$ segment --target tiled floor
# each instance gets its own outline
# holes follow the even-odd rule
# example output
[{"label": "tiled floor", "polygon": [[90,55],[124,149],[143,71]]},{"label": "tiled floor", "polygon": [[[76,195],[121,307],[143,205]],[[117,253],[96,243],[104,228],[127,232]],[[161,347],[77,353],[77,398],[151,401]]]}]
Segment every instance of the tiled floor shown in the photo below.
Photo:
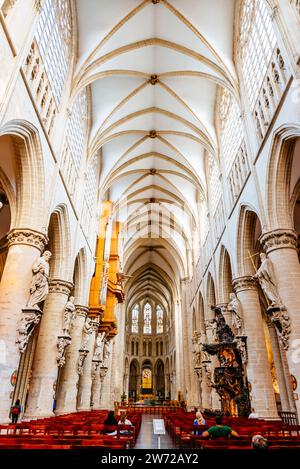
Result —
[{"label": "tiled floor", "polygon": [[[154,449],[158,448],[158,436],[153,434],[153,426],[152,422],[154,417],[150,415],[143,415],[142,420],[141,429],[136,444],[135,449]],[[161,441],[161,449],[171,449],[175,447],[170,437],[167,433],[160,437]]]}]

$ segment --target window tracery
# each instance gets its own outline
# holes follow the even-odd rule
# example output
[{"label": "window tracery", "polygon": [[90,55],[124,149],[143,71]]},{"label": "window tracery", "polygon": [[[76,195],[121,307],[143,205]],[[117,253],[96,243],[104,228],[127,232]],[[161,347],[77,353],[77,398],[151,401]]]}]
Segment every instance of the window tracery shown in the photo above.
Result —
[{"label": "window tracery", "polygon": [[134,333],[138,334],[139,332],[138,322],[139,320],[139,305],[135,305],[133,309],[132,310],[132,315],[131,328],[131,332]]},{"label": "window tracery", "polygon": [[251,109],[253,110],[273,52],[276,44],[276,38],[273,27],[271,18],[264,0],[244,0],[242,10],[240,32],[240,48],[242,72]]},{"label": "window tracery", "polygon": [[37,28],[35,37],[36,41],[52,91],[56,104],[59,105],[60,103],[69,68],[71,57],[71,42],[72,26],[69,0],[45,0],[43,3]]},{"label": "window tracery", "polygon": [[151,326],[152,318],[152,309],[151,305],[147,302],[144,307],[144,315],[143,322],[144,320],[143,330],[144,334],[151,334],[152,332],[152,324]]},{"label": "window tracery", "polygon": [[163,311],[161,306],[159,305],[157,305],[156,310],[156,319],[157,325],[156,330],[157,334],[161,334],[164,332],[163,323]]}]

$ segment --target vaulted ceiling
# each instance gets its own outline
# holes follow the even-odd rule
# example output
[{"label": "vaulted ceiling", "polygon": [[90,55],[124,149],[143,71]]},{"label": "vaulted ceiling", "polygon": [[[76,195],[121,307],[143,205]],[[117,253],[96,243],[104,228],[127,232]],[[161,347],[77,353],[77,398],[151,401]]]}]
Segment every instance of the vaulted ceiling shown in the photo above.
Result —
[{"label": "vaulted ceiling", "polygon": [[169,298],[178,296],[179,280],[191,275],[191,254],[193,247],[193,235],[199,228],[199,215],[197,204],[206,194],[206,158],[208,154],[218,157],[218,142],[215,121],[215,106],[218,90],[223,86],[238,95],[238,89],[233,57],[234,20],[236,4],[235,0],[77,0],[78,29],[78,61],[75,76],[74,93],[89,85],[91,90],[92,108],[92,123],[89,141],[89,156],[99,152],[101,159],[101,186],[102,200],[108,199],[114,202],[116,217],[123,222],[125,236],[124,257],[126,273],[134,275],[130,284],[131,298],[136,297],[137,290],[160,296],[166,295],[166,288],[173,282]]}]

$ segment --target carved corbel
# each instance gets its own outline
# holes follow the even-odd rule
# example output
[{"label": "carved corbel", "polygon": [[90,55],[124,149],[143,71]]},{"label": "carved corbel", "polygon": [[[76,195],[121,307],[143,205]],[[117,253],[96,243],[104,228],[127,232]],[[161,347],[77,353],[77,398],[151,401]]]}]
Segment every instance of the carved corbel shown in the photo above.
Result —
[{"label": "carved corbel", "polygon": [[29,341],[36,327],[39,323],[41,319],[42,315],[42,311],[39,309],[24,308],[22,311],[22,315],[20,325],[18,331],[18,337],[16,342],[19,347],[20,353],[24,353],[27,347]]}]

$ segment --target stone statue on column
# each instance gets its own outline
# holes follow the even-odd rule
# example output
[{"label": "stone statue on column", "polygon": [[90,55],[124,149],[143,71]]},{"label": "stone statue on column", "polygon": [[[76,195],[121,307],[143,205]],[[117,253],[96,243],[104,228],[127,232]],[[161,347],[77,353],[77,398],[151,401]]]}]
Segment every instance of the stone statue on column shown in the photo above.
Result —
[{"label": "stone statue on column", "polygon": [[33,263],[32,270],[33,276],[30,287],[30,295],[26,307],[22,309],[22,315],[19,328],[18,329],[18,337],[16,341],[19,347],[21,353],[25,352],[30,338],[36,326],[40,321],[42,314],[40,307],[40,305],[47,297],[49,290],[49,262],[51,255],[51,251],[46,251]]},{"label": "stone statue on column", "polygon": [[228,304],[228,311],[230,311],[232,315],[232,324],[233,326],[236,330],[239,335],[242,334],[243,326],[243,318],[242,320],[243,315],[241,302],[240,302],[235,293],[230,293],[230,300]]},{"label": "stone statue on column", "polygon": [[63,325],[63,333],[69,335],[76,315],[74,302],[74,298],[72,295],[67,302],[65,308],[64,312]]},{"label": "stone statue on column", "polygon": [[105,339],[104,343],[103,352],[103,358],[102,367],[107,367],[108,365],[108,361],[111,351],[110,349],[111,345],[110,341],[106,339]]},{"label": "stone statue on column", "polygon": [[95,361],[99,361],[99,362],[103,361],[103,354],[104,342],[105,332],[99,332],[97,335],[95,343],[95,346],[93,360]]},{"label": "stone statue on column", "polygon": [[82,339],[80,349],[87,349],[87,347],[89,340],[91,333],[92,335],[93,327],[93,322],[91,318],[87,317],[85,321],[82,333]]},{"label": "stone statue on column", "polygon": [[88,355],[89,351],[87,346],[91,335],[93,331],[94,324],[91,318],[87,317],[85,321],[82,333],[82,337],[81,344],[79,351],[79,356],[77,366],[77,371],[80,376],[83,372],[83,368],[86,357]]},{"label": "stone statue on column", "polygon": [[39,304],[44,301],[49,291],[49,260],[52,255],[50,251],[45,251],[42,256],[38,258],[35,262],[32,267],[33,276],[30,288],[30,296],[28,301],[26,307],[32,309],[40,309]]},{"label": "stone statue on column", "polygon": [[201,346],[198,333],[195,330],[194,336],[192,341],[193,343],[193,353],[192,351],[194,358],[193,356],[194,367],[198,367],[201,366]]},{"label": "stone statue on column", "polygon": [[265,253],[260,253],[261,264],[255,275],[254,274],[253,279],[257,279],[263,291],[268,302],[270,303],[267,309],[267,313],[274,324],[279,338],[279,341],[284,350],[288,350],[289,346],[289,338],[291,331],[290,317],[286,308],[283,304],[278,293],[274,270],[272,262]]},{"label": "stone statue on column", "polygon": [[65,364],[66,360],[65,356],[67,347],[70,345],[72,339],[70,333],[72,326],[74,320],[76,315],[74,302],[74,298],[72,295],[67,302],[65,306],[63,317],[63,325],[62,330],[63,330],[62,334],[58,336],[57,346],[58,352],[56,357],[58,366],[61,367]]},{"label": "stone statue on column", "polygon": [[281,307],[282,303],[277,290],[275,275],[272,262],[265,253],[260,253],[261,264],[259,268],[253,277],[253,279],[257,279],[267,299],[270,303],[270,307]]}]

